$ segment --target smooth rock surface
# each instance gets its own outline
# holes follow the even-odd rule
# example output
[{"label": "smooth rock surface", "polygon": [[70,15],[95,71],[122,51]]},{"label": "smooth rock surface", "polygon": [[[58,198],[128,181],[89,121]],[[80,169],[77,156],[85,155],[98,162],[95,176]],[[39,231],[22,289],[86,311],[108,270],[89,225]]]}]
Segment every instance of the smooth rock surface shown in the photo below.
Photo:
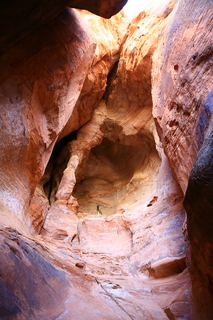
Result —
[{"label": "smooth rock surface", "polygon": [[168,24],[163,31],[159,45],[154,55],[154,66],[152,74],[153,80],[153,113],[156,120],[159,134],[174,174],[183,191],[186,195],[184,203],[187,213],[188,234],[190,245],[190,267],[192,278],[192,296],[191,319],[213,319],[212,272],[212,231],[212,215],[213,211],[212,202],[212,113],[213,109],[212,90],[212,20],[212,4],[208,1],[196,1],[179,1],[177,7],[168,18]]},{"label": "smooth rock surface", "polygon": [[0,200],[1,206],[24,222],[28,221],[26,213],[31,198],[36,186],[41,178],[50,156],[55,142],[71,113],[79,96],[84,80],[93,58],[95,49],[95,41],[79,14],[71,10],[65,11],[40,29],[34,31],[9,49],[0,58],[0,63],[3,68],[0,81],[1,108],[2,112],[0,116],[2,127],[0,146],[1,146],[0,158],[1,166],[1,181]]},{"label": "smooth rock surface", "polygon": [[[167,155],[174,173],[184,193],[186,190],[189,175],[194,163],[196,155],[204,140],[206,131],[209,125],[212,112],[212,86],[211,67],[212,63],[211,44],[211,22],[209,18],[212,13],[212,7],[208,1],[191,1],[187,3],[180,1],[168,18],[168,23],[164,30],[157,50],[154,56],[154,66],[152,74],[153,80],[153,101],[154,105],[153,112],[154,116],[157,121],[160,135]],[[187,11],[187,22],[185,17]]]},{"label": "smooth rock surface", "polygon": [[[84,319],[107,319],[115,320],[130,319],[126,314],[113,300],[109,303],[109,298],[105,295],[105,291],[96,283],[95,278],[83,274],[73,263],[61,260],[55,255],[53,249],[50,254],[47,247],[34,240],[33,242],[28,239],[21,236],[11,229],[6,231],[0,231],[0,239],[1,261],[0,269],[1,273],[0,288],[1,286],[0,303],[0,315],[2,320],[29,319],[35,320],[42,319],[46,320],[53,319],[60,319],[64,320],[73,319],[79,320]],[[76,260],[72,258],[72,262]]]},{"label": "smooth rock surface", "polygon": [[81,93],[71,116],[67,122],[60,135],[58,141],[75,130],[77,130],[90,120],[95,110],[103,96],[107,85],[108,75],[118,61],[120,54],[120,45],[123,35],[119,31],[119,26],[122,21],[123,15],[120,13],[108,20],[102,18],[89,13],[88,11],[82,10],[78,10],[79,13],[84,19],[93,33],[96,43],[96,49],[93,61],[90,69],[85,79]]},{"label": "smooth rock surface", "polygon": [[95,0],[91,1],[81,0],[53,0],[46,2],[45,1],[33,0],[26,1],[22,0],[12,0],[14,1],[1,0],[0,17],[0,52],[14,43],[27,34],[35,29],[41,27],[45,23],[52,19],[65,9],[67,6],[74,8],[85,9],[105,18],[109,18],[120,11],[127,1],[128,0],[111,0],[110,2],[105,0]]},{"label": "smooth rock surface", "polygon": [[213,315],[213,293],[212,289],[213,281],[212,258],[212,251],[213,245],[212,232],[213,220],[212,216],[213,210],[213,204],[212,200],[213,192],[213,164],[212,160],[213,152],[213,133],[211,132],[206,139],[203,144],[197,155],[197,157],[189,178],[189,182],[184,202],[187,213],[188,225],[188,234],[190,242],[191,252],[191,272],[193,276],[193,281],[192,286],[193,290],[192,301],[193,301],[192,316],[196,319],[211,319]]},{"label": "smooth rock surface", "polygon": [[[74,9],[63,9],[64,3],[52,4],[52,10],[46,10],[41,22],[39,6],[33,9],[31,19],[38,10],[34,25],[23,19],[22,29],[16,28],[22,38],[2,52],[0,59],[3,72],[0,77],[1,110],[0,121],[1,126],[0,155],[1,176],[0,195],[0,246],[1,250],[0,277],[0,315],[1,319],[108,320],[125,319],[146,320],[212,320],[212,314],[212,189],[212,83],[211,68],[212,60],[211,37],[212,33],[211,4],[208,0],[166,1],[160,6],[145,8],[143,12],[128,18],[122,13],[108,20]],[[68,3],[108,17],[122,6],[125,1],[101,1],[72,1]],[[12,24],[4,43],[18,40]],[[27,18],[32,1],[25,5]]]}]

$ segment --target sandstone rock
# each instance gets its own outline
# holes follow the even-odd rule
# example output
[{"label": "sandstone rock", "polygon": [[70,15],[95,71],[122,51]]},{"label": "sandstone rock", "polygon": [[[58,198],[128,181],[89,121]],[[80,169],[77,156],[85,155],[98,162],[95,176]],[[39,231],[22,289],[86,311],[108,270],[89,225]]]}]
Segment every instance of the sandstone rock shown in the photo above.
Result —
[{"label": "sandstone rock", "polygon": [[213,148],[213,135],[211,131],[206,139],[198,153],[197,157],[189,178],[189,182],[184,202],[187,213],[188,223],[188,234],[191,250],[191,272],[193,276],[193,280],[192,284],[193,292],[192,299],[193,303],[192,308],[192,316],[196,319],[210,319],[213,314],[213,302],[212,286],[213,282],[212,259],[212,250],[213,246],[212,231],[212,214],[213,210],[212,197],[213,193],[212,172],[213,166],[212,162]]},{"label": "sandstone rock", "polygon": [[181,259],[182,258],[177,258],[173,257],[171,258],[166,258],[157,262],[156,262],[151,265],[150,274],[152,276],[156,278],[162,278],[181,273],[186,267],[185,257]]},{"label": "sandstone rock", "polygon": [[[153,83],[153,92],[154,116],[158,125],[158,130],[173,171],[183,191],[186,191],[185,206],[187,213],[188,233],[190,244],[190,252],[191,260],[190,265],[193,287],[191,315],[192,319],[209,319],[213,318],[212,299],[212,267],[210,262],[211,258],[212,238],[211,232],[212,228],[212,221],[211,216],[213,211],[212,206],[212,166],[211,162],[212,148],[212,78],[211,74],[212,56],[211,44],[212,30],[211,24],[212,7],[208,1],[191,1],[187,3],[180,1],[175,10],[168,18],[168,24],[163,31],[159,45],[154,56]],[[187,22],[185,18],[187,12]]]},{"label": "sandstone rock", "polygon": [[41,229],[43,226],[44,221],[48,212],[49,206],[49,202],[47,198],[42,189],[42,188],[37,187],[31,200],[29,208],[29,215],[32,221],[32,224],[33,228],[31,231],[31,232],[35,231],[36,233],[40,233]]},{"label": "sandstone rock", "polygon": [[[79,204],[77,231],[67,232],[68,219],[58,205],[55,215],[48,214],[42,233],[54,237],[57,223],[65,233],[63,245],[69,252],[70,246],[82,261],[78,261],[75,265],[89,275],[93,276],[104,291],[104,296],[113,300],[123,310],[129,318],[143,319],[189,318],[189,277],[185,262],[186,243],[182,231],[185,215],[183,208],[183,195],[171,172],[169,164],[157,135],[152,112],[151,80],[152,56],[157,46],[159,33],[165,22],[165,15],[151,16],[142,13],[135,21],[139,24],[139,28],[132,26],[130,35],[135,42],[140,38],[141,44],[135,47],[135,55],[131,55],[132,49],[129,38],[123,38],[121,58],[108,83],[107,93],[97,107],[91,120],[79,130],[75,139],[68,143],[67,147],[70,151],[70,159],[64,172],[56,194],[56,202],[52,205],[52,209],[57,203],[66,207],[74,195]],[[149,32],[157,32],[151,40]],[[157,277],[153,278],[154,269]],[[141,60],[141,52],[145,53]]]},{"label": "sandstone rock", "polygon": [[[207,31],[211,27],[208,18],[211,13],[211,7],[204,4],[199,4],[195,1],[191,1],[188,5],[190,8],[190,18],[187,22],[187,31],[183,21],[183,13],[189,10],[180,3],[177,8],[168,18],[168,26],[164,29],[158,49],[154,54],[153,88],[154,116],[159,126],[159,131],[172,168],[184,192],[186,191],[188,178],[194,162],[197,153],[203,142],[205,133],[208,127],[211,115],[211,77],[209,71],[209,67],[211,63],[211,55],[209,51],[210,39]],[[194,35],[196,26],[195,19],[202,22]],[[205,8],[205,12],[200,13],[195,9],[199,7]]]},{"label": "sandstone rock", "polygon": [[71,263],[60,259],[52,249],[51,256],[48,252],[47,247],[24,238],[12,230],[2,231],[1,229],[0,235],[1,265],[0,263],[1,279],[1,302],[0,306],[1,318],[5,320],[26,319],[36,320],[41,319],[47,320],[52,319],[61,319],[66,320],[71,319],[82,320],[82,310],[84,311],[83,316],[85,319],[124,320],[130,319],[123,310],[114,301],[109,299],[103,290],[97,283],[94,278],[86,276]]},{"label": "sandstone rock", "polygon": [[30,199],[44,171],[56,140],[72,111],[80,93],[84,80],[93,58],[95,47],[95,42],[80,16],[74,11],[69,10],[62,13],[40,29],[36,30],[8,49],[1,57],[1,63],[4,67],[1,77],[1,86],[0,90],[1,100],[1,121],[2,125],[1,154],[1,162],[2,166],[0,199],[1,205],[7,208],[14,215],[24,222],[27,218],[26,213]]},{"label": "sandstone rock", "polygon": [[86,218],[78,225],[78,234],[77,232],[78,242],[75,246],[79,247],[82,251],[92,253],[101,254],[105,254],[111,256],[111,257],[116,256],[116,257],[129,255],[131,251],[132,241],[132,233],[129,227],[126,227],[125,220],[123,221],[121,216],[116,216],[110,219],[103,219],[102,217]]},{"label": "sandstone rock", "polygon": [[41,233],[43,236],[47,236],[58,240],[72,241],[71,240],[77,233],[78,218],[73,210],[68,207],[65,202],[64,203],[57,202],[52,205],[44,222],[44,224]]},{"label": "sandstone rock", "polygon": [[68,280],[65,273],[55,267],[49,262],[38,252],[34,248],[35,244],[29,244],[20,236],[14,232],[7,232],[1,230],[0,235],[1,265],[0,263],[1,273],[1,302],[0,307],[1,319],[38,319],[40,318],[45,319],[56,318],[63,312],[65,302],[68,292]]},{"label": "sandstone rock", "polygon": [[90,69],[84,82],[81,93],[70,118],[63,129],[58,139],[62,139],[62,138],[75,130],[77,130],[90,120],[106,89],[108,75],[118,61],[120,53],[120,44],[122,36],[119,32],[119,26],[122,21],[122,14],[117,15],[108,20],[93,15],[86,11],[79,11],[80,15],[82,16],[92,31],[96,40],[97,44],[95,53],[91,68]]},{"label": "sandstone rock", "polygon": [[[146,65],[147,73],[142,82],[147,84],[147,88],[143,93],[143,97],[147,104],[139,98],[132,102],[130,97],[124,99],[125,93],[120,90],[120,84],[112,81],[112,94],[109,89],[107,105],[102,101],[97,109],[91,121],[78,132],[76,141],[71,141],[67,147],[72,155],[58,187],[56,199],[60,201],[68,200],[72,193],[80,205],[80,210],[92,213],[96,212],[97,205],[101,206],[102,212],[109,214],[115,213],[121,204],[125,206],[125,198],[129,201],[127,194],[131,193],[132,201],[139,195],[141,182],[145,180],[142,186],[144,190],[153,178],[151,174],[148,180],[149,173],[144,170],[140,173],[140,168],[148,168],[148,162],[151,169],[157,166],[158,157],[154,147],[156,135],[154,122],[151,113],[151,82],[145,77],[149,77],[151,70],[151,57],[156,45],[157,33],[154,42],[146,43],[145,38],[149,36],[148,26],[159,31],[164,19],[162,16],[152,18],[148,15],[145,19],[144,13],[135,19],[135,24],[141,20],[141,27],[139,31],[133,27],[131,33],[137,38],[142,31],[144,38],[141,45],[146,44],[144,51],[150,51],[150,55],[146,56],[145,60],[150,62],[150,66]],[[106,28],[106,23],[99,18],[94,18],[85,13],[87,19],[98,37],[98,45],[93,65],[97,68],[97,61],[105,62],[107,67],[104,72],[104,87],[97,78],[98,91],[90,92],[89,98],[92,94],[98,102],[102,94],[106,83],[107,75],[112,67],[113,58],[118,52],[118,43],[123,37],[121,31],[119,35],[114,31],[111,45],[100,37]],[[132,88],[138,88],[135,84],[136,79],[134,75],[136,67],[131,65],[131,59],[128,68],[124,62],[129,58],[129,43],[126,43],[122,52],[123,57],[120,61],[118,66],[117,79],[124,82],[121,87],[126,88],[126,78],[130,82]],[[71,123],[75,125],[75,111],[63,131],[61,137],[72,129],[77,129],[80,124],[77,120],[77,127],[72,127]],[[76,106],[76,110],[80,109],[78,114],[82,116],[82,106],[85,102],[81,99],[82,93]],[[84,108],[88,112],[93,106],[89,100]],[[103,69],[100,63],[99,72],[93,70],[93,75],[103,73]],[[139,68],[145,68],[145,61],[141,64],[137,62]],[[119,104],[120,96],[122,96],[122,108],[118,109]],[[141,93],[141,89],[131,96],[137,97]],[[115,115],[110,111],[114,109],[118,108]],[[142,124],[138,121],[142,116],[144,119]],[[112,23],[112,21],[107,23],[108,30]],[[105,26],[98,29],[94,22],[98,25]],[[106,153],[105,160],[101,154]],[[135,191],[135,197],[132,196],[132,191]],[[141,111],[137,104],[142,105]],[[104,164],[110,161],[110,166]],[[130,108],[126,108],[130,102]],[[83,88],[83,98],[85,93]],[[140,149],[142,145],[144,150]],[[119,120],[123,117],[123,121]]]},{"label": "sandstone rock", "polygon": [[79,0],[70,0],[70,2],[69,6],[81,9],[85,9],[100,16],[105,18],[109,18],[113,15],[119,12],[123,7],[126,4],[127,0],[115,0],[108,2],[110,1],[102,0],[95,0],[91,2],[87,3],[89,2],[85,0],[77,1]]},{"label": "sandstone rock", "polygon": [[31,31],[39,27],[53,18],[57,15],[64,10],[67,5],[73,8],[85,9],[90,11],[105,18],[109,18],[120,11],[127,1],[128,0],[114,0],[109,2],[105,0],[94,0],[89,2],[84,0],[65,0],[61,1],[57,0],[52,0],[48,2],[31,0],[26,3],[25,1],[21,0],[16,0],[11,3],[3,0],[0,12],[1,29],[0,38],[0,50],[2,50],[6,47],[12,44]]},{"label": "sandstone rock", "polygon": [[[166,143],[164,121],[169,121],[170,113],[165,114],[165,120],[160,114],[164,111],[160,95],[161,91],[165,100],[176,91],[171,91],[170,68],[165,82],[160,78],[161,63],[168,63],[167,55],[164,56],[164,62],[157,59],[157,53],[162,55],[163,43],[158,47],[161,35],[168,35],[167,28],[174,28],[171,25],[176,13],[181,12],[180,3],[178,8],[173,9],[174,1],[165,1],[166,5],[160,10],[145,11],[134,17],[132,21],[124,22],[122,14],[107,22],[84,11],[81,15],[75,10],[65,10],[58,16],[10,47],[0,58],[5,63],[5,73],[2,76],[3,99],[1,116],[4,126],[1,150],[2,168],[1,209],[1,223],[15,228],[15,213],[22,236],[9,229],[0,232],[2,292],[5,294],[1,297],[2,313],[6,319],[125,320],[127,319],[141,320],[190,319],[190,297],[191,281],[185,256],[188,244],[182,231],[185,221],[185,212],[183,207],[184,185],[179,179],[177,183],[172,173],[172,169],[178,179],[178,170],[173,165],[169,141]],[[193,223],[194,207],[192,203],[197,188],[197,179],[194,184],[194,176],[201,176],[204,181],[208,172],[211,152],[208,153],[210,142],[203,144],[204,156],[198,154],[198,162],[192,173],[185,202],[189,217]],[[197,271],[202,271],[205,275],[201,292],[207,294],[207,311],[203,314],[210,318],[210,296],[206,287],[209,284],[211,290],[212,273],[207,257],[212,247],[205,246],[211,240],[210,229],[206,237],[202,237],[206,254],[202,261],[198,258],[191,261],[192,271],[196,278],[193,284],[201,286]],[[189,238],[195,251],[195,239],[207,228],[204,223],[199,234],[193,224],[189,227]],[[90,8],[108,15],[106,1],[90,2]],[[194,298],[191,315],[200,319],[203,310]],[[206,209],[210,217],[211,203],[209,196]],[[198,171],[202,162],[204,168],[204,179]],[[94,32],[84,25],[82,15]],[[180,66],[175,62],[174,72],[178,73]],[[208,195],[211,195],[211,182],[208,185]],[[13,119],[13,130],[10,129],[10,119]],[[27,233],[24,228],[35,226]],[[26,222],[27,213],[31,217],[31,221]],[[116,6],[121,4],[121,1],[115,1]],[[192,298],[201,297],[193,293]],[[185,164],[189,171],[189,164]],[[197,262],[198,270],[194,266]]]}]

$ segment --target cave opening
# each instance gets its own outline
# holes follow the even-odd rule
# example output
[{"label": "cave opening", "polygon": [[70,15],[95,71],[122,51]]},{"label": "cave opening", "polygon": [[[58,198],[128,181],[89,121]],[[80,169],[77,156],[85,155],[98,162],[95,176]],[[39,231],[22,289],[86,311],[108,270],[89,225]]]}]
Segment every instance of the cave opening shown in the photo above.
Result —
[{"label": "cave opening", "polygon": [[171,1],[172,0],[146,0],[142,1],[134,0],[128,0],[127,4],[125,5],[123,9],[125,13],[127,16],[130,15],[136,14],[136,13],[144,11],[151,10],[152,13],[156,12],[161,9],[162,9],[163,6],[167,6]]},{"label": "cave opening", "polygon": [[83,179],[77,182],[73,191],[73,196],[77,199],[79,206],[79,210],[88,214],[112,215],[116,213],[123,213],[132,205],[138,201],[143,199],[143,195],[149,191],[153,182],[153,178],[159,166],[159,157],[156,150],[151,148],[147,143],[142,142],[138,145],[124,144],[116,141],[112,141],[105,137],[101,144],[91,149],[85,170]]}]

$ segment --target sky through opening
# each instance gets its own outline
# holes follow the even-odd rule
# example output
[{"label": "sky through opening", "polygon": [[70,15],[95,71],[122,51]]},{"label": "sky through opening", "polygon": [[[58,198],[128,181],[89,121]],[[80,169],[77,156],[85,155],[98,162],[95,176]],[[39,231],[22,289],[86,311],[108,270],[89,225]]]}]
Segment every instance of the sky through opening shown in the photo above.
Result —
[{"label": "sky through opening", "polygon": [[126,15],[131,15],[135,13],[139,13],[140,12],[148,9],[149,11],[150,9],[154,12],[158,11],[161,8],[165,5],[166,5],[171,1],[169,0],[128,0],[127,4],[123,8]]}]

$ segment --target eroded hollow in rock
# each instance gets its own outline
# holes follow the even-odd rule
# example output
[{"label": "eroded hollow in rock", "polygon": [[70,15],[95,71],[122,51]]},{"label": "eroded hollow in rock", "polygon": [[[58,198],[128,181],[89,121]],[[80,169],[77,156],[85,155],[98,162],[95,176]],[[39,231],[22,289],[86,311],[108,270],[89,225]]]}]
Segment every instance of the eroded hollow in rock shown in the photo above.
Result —
[{"label": "eroded hollow in rock", "polygon": [[65,170],[70,157],[70,153],[69,142],[76,139],[77,133],[77,131],[73,131],[68,135],[66,136],[57,143],[56,144],[53,150],[52,154],[48,163],[44,174],[39,184],[41,188],[42,185],[45,194],[51,203],[55,200],[55,195],[56,193],[63,174],[64,169]]},{"label": "eroded hollow in rock", "polygon": [[142,201],[153,188],[154,180],[158,170],[160,161],[158,154],[154,146],[143,141],[139,144],[133,145],[124,144],[112,141],[105,137],[101,144],[92,149],[88,158],[87,164],[83,179],[77,183],[73,191],[73,195],[78,201],[80,207],[80,211],[87,213],[100,213],[104,215],[111,215],[117,212],[123,213],[129,206]]}]

